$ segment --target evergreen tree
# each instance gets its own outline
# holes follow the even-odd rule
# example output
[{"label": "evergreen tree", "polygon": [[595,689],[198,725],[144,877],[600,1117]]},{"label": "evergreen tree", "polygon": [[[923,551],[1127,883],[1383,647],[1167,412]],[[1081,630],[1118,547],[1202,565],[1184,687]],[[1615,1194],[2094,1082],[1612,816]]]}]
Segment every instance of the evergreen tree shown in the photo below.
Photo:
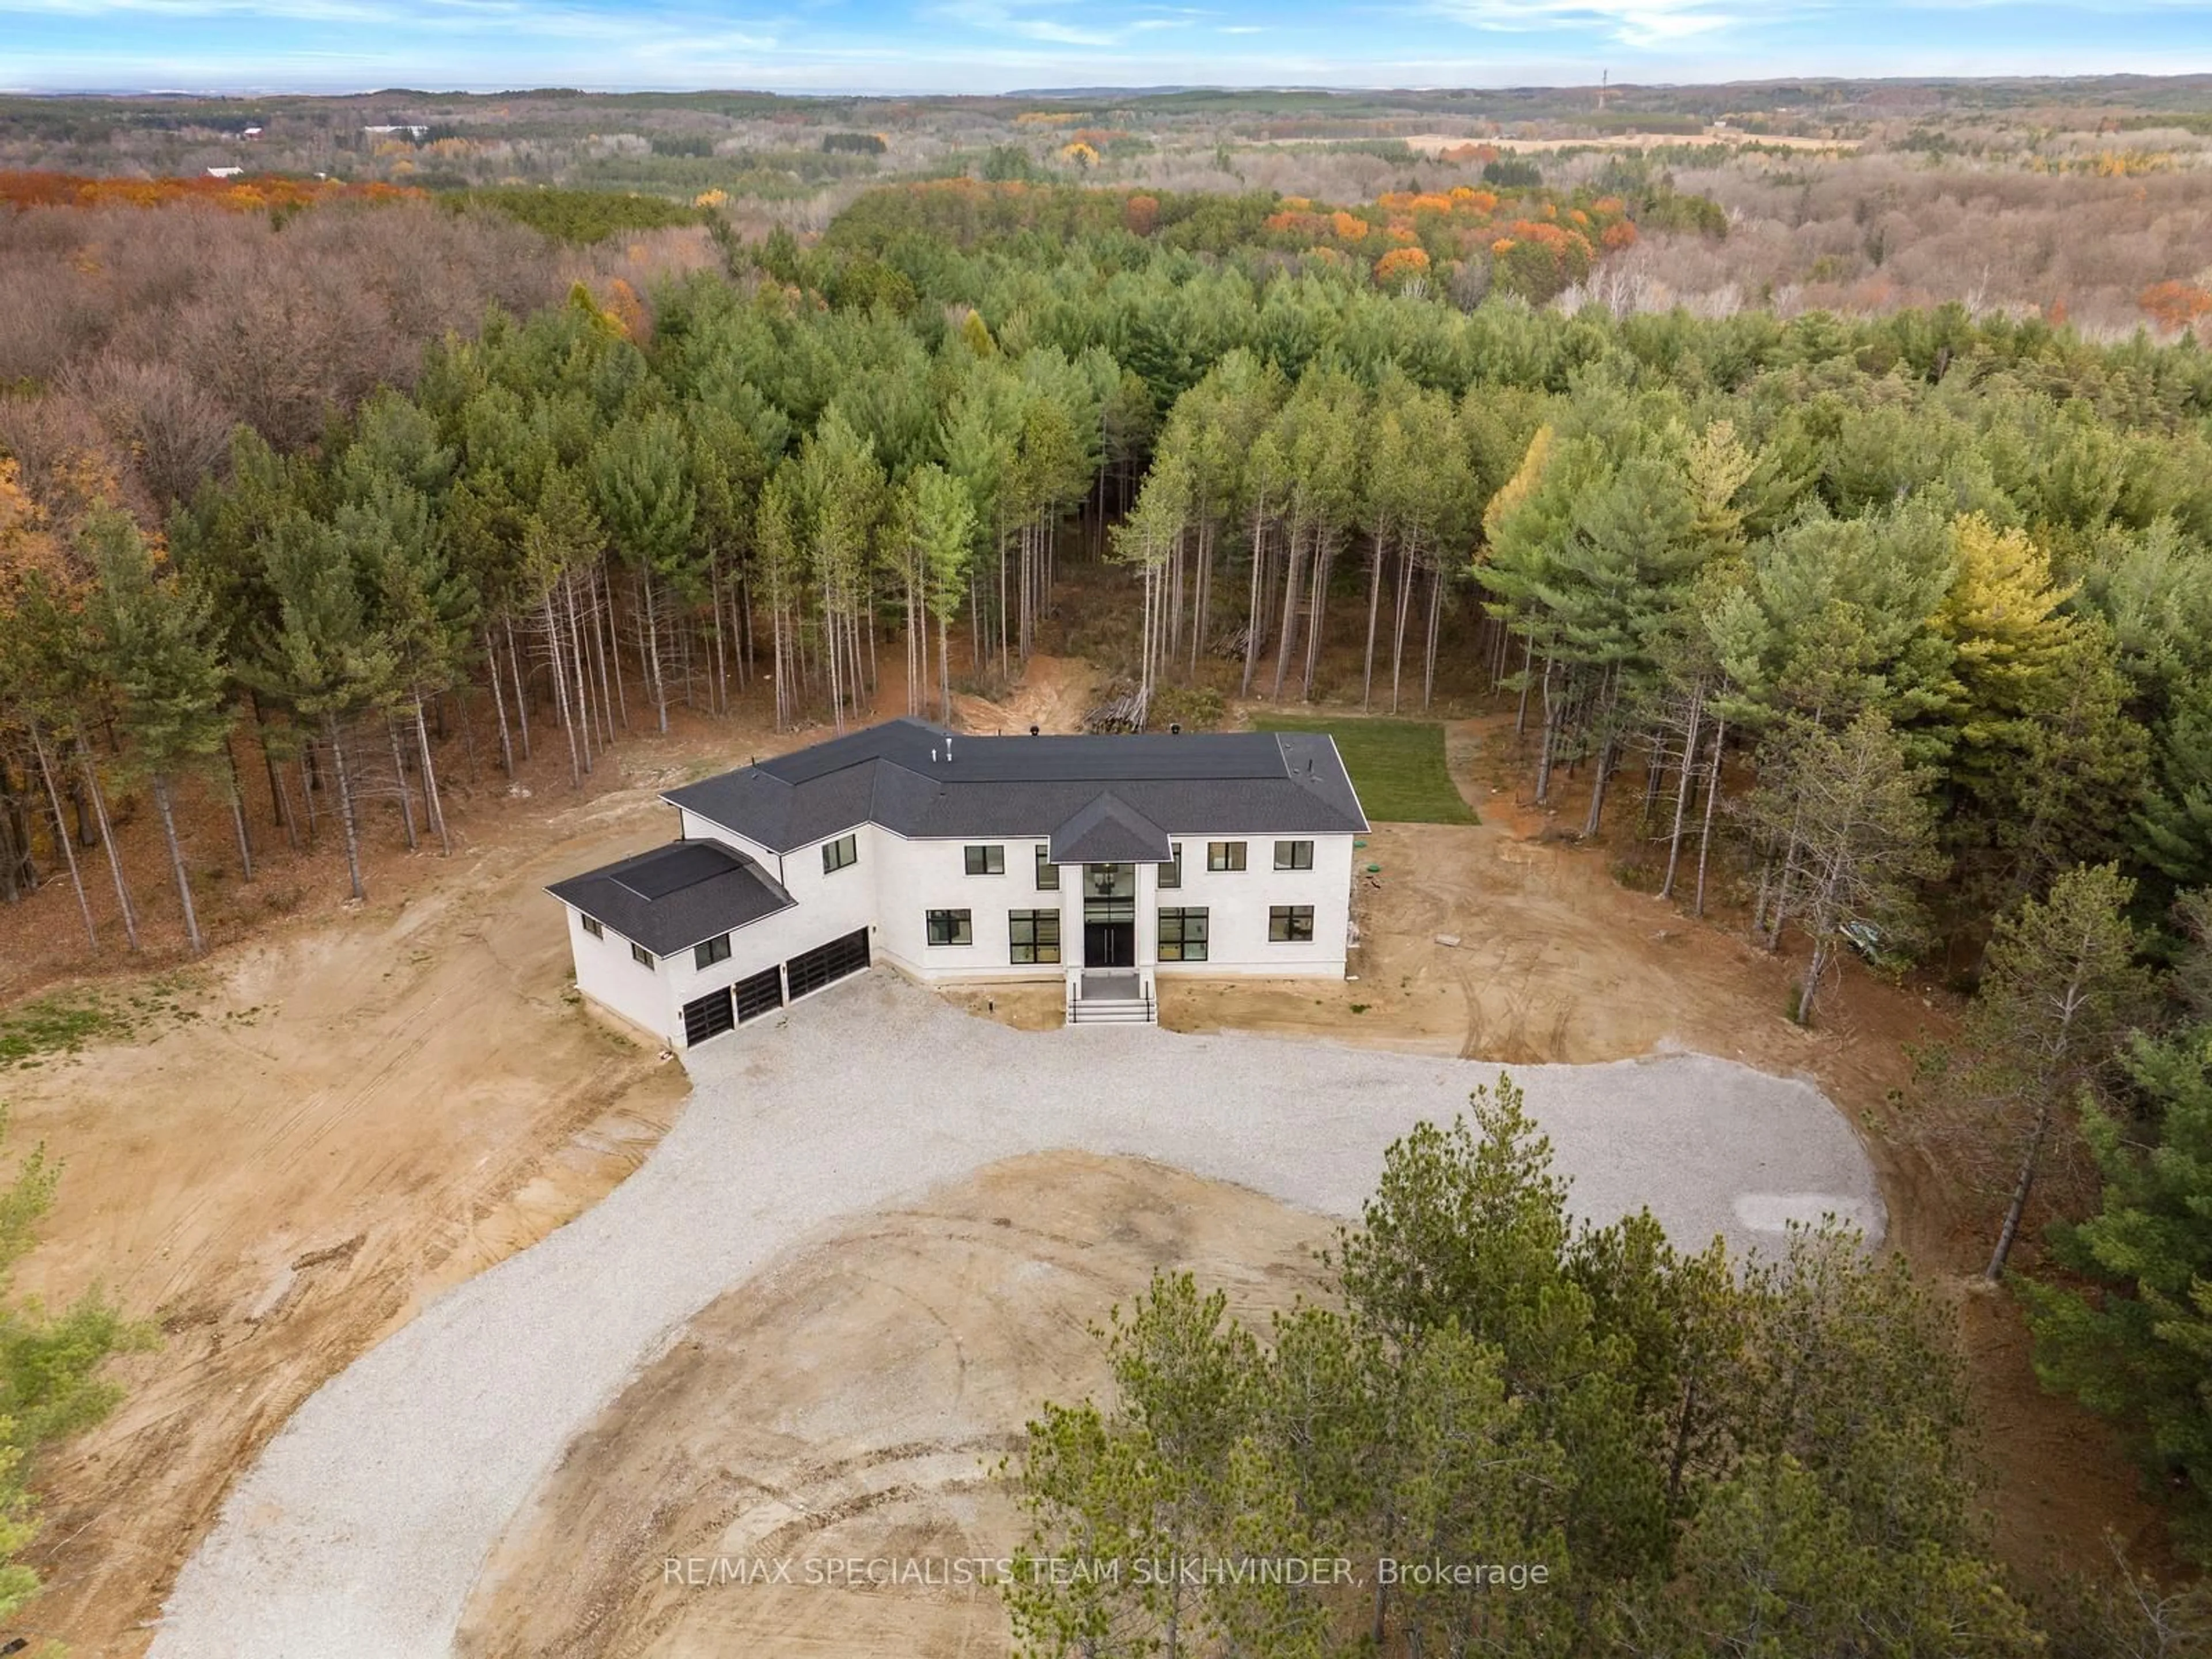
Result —
[{"label": "evergreen tree", "polygon": [[120,726],[130,740],[131,765],[148,780],[161,822],[191,950],[197,955],[205,947],[175,822],[174,788],[181,775],[205,766],[226,744],[232,724],[224,701],[226,667],[220,657],[210,596],[173,574],[160,574],[134,526],[118,514],[95,516],[87,529],[88,551],[99,576],[93,612],[96,647],[105,673],[118,696]]},{"label": "evergreen tree", "polygon": [[1965,1037],[1971,1060],[1960,1082],[1987,1118],[1984,1142],[2013,1164],[2010,1192],[1986,1274],[1993,1280],[2003,1273],[2034,1185],[2056,1141],[2062,1156],[2074,1149],[2069,1115],[2078,1103],[2099,1100],[2115,1079],[2125,1040],[2148,1018],[2151,993],[2150,974],[2138,961],[2141,939],[2126,915],[2136,885],[2114,865],[2078,867],[2056,880],[2045,898],[2024,900],[2016,911],[1998,920],[1984,957],[1983,980],[1966,1021]]},{"label": "evergreen tree", "polygon": [[2178,1510],[2177,1535],[2195,1560],[2212,1564],[2212,1025],[2167,1040],[2139,1039],[2128,1055],[2129,1073],[2143,1102],[2141,1130],[2127,1117],[2092,1103],[2082,1110],[2081,1129],[2104,1182],[2101,1208],[2086,1221],[2052,1228],[2053,1260],[2094,1288],[2025,1282],[2018,1284],[2036,1340],[2035,1369],[2046,1387],[2072,1395],[2123,1428],[2138,1444],[2155,1488],[2166,1492]]},{"label": "evergreen tree", "polygon": [[910,474],[906,487],[908,507],[904,519],[913,540],[924,589],[924,606],[937,625],[942,717],[948,724],[953,716],[949,643],[951,623],[966,598],[976,534],[976,514],[965,487],[959,479],[932,463]]},{"label": "evergreen tree", "polygon": [[703,588],[703,569],[696,542],[697,495],[690,476],[688,444],[674,415],[659,410],[620,422],[603,437],[592,451],[591,474],[598,518],[631,568],[648,678],[659,732],[666,734],[668,695],[663,654],[667,607],[696,605]]},{"label": "evergreen tree", "polygon": [[261,544],[266,579],[276,603],[276,620],[259,632],[254,659],[242,670],[257,684],[287,703],[326,744],[335,775],[352,896],[365,899],[352,769],[348,765],[347,724],[389,694],[396,667],[388,643],[373,627],[362,599],[365,586],[348,540],[329,526],[296,511],[278,520]]},{"label": "evergreen tree", "polygon": [[2212,673],[2183,681],[2157,738],[2151,790],[2134,823],[2142,857],[2178,885],[2198,886],[2212,884]]},{"label": "evergreen tree", "polygon": [[1869,708],[1839,731],[1803,718],[1792,720],[1767,744],[1758,787],[1741,804],[1740,816],[1768,853],[1770,875],[1762,895],[1765,914],[1753,919],[1772,949],[1788,920],[1795,918],[1811,944],[1791,1012],[1799,1023],[1811,1024],[1818,997],[1848,927],[1869,927],[1892,941],[1909,939],[1917,928],[1919,884],[1940,878],[1946,863],[1936,847],[1936,814],[1928,797],[1932,769],[1913,767],[1885,714]]}]

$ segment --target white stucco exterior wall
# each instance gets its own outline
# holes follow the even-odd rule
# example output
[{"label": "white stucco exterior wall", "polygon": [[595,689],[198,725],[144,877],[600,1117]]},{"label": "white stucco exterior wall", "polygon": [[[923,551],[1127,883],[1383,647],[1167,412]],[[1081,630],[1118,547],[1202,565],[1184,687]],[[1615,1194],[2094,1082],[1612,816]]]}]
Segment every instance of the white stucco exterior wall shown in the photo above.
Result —
[{"label": "white stucco exterior wall", "polygon": [[[1037,889],[1035,859],[1042,836],[978,844],[959,840],[909,840],[869,823],[855,827],[856,862],[825,873],[820,841],[780,854],[685,810],[680,814],[685,838],[718,840],[741,851],[777,878],[795,902],[793,908],[732,932],[731,957],[701,970],[689,946],[659,959],[651,971],[632,958],[629,942],[611,930],[594,939],[572,908],[568,918],[580,992],[671,1046],[681,1046],[685,1004],[862,927],[869,930],[872,957],[928,982],[1054,981],[1084,961],[1084,898],[1081,867],[1064,868],[1057,891]],[[1345,966],[1355,847],[1351,834],[1297,836],[1315,843],[1311,870],[1274,869],[1275,836],[1200,834],[1175,836],[1182,851],[1181,888],[1161,890],[1158,866],[1137,866],[1135,965],[1171,977],[1341,977]],[[1164,906],[1206,909],[1210,953],[1204,962],[1158,962],[1158,910]],[[1012,960],[1011,912],[1055,908],[1061,915],[1060,963],[1016,963]],[[1269,939],[1269,909],[1275,905],[1311,905],[1315,924],[1310,942],[1275,942]],[[932,909],[969,910],[972,942],[967,945],[930,946],[926,917]],[[970,876],[965,871],[969,844],[1003,846],[1004,874]],[[1244,841],[1245,869],[1212,872],[1206,867],[1209,841]]]},{"label": "white stucco exterior wall", "polygon": [[[1163,906],[1202,908],[1208,911],[1209,959],[1204,963],[1161,963],[1157,965],[1162,976],[1342,976],[1345,969],[1352,875],[1353,836],[1301,836],[1315,843],[1312,870],[1278,871],[1273,867],[1275,836],[1246,836],[1246,868],[1240,872],[1213,872],[1206,868],[1207,842],[1241,838],[1222,836],[1178,837],[1183,848],[1182,887],[1152,897],[1140,880],[1139,962],[1151,963],[1157,953],[1157,910]],[[1310,904],[1314,910],[1313,938],[1310,943],[1273,943],[1268,938],[1271,906]]]},{"label": "white stucco exterior wall", "polygon": [[662,963],[649,970],[633,958],[630,941],[609,928],[598,939],[585,930],[581,912],[565,905],[578,992],[644,1034],[669,1043],[680,1038],[680,1019],[672,1018],[673,1009]]}]

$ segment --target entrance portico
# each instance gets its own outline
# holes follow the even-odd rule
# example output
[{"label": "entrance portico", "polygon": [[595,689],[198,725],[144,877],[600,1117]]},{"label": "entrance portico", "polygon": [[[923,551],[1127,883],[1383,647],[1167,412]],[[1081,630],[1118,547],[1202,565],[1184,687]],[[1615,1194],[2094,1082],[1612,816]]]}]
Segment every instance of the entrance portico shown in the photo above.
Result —
[{"label": "entrance portico", "polygon": [[1088,864],[1083,866],[1083,949],[1080,964],[1087,969],[1130,969],[1137,966],[1137,866],[1129,862]]}]

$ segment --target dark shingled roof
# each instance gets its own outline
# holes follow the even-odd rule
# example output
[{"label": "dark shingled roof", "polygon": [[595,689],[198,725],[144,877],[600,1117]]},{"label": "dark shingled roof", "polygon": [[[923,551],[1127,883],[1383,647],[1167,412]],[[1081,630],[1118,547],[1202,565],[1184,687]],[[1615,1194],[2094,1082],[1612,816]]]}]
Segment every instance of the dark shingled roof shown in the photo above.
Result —
[{"label": "dark shingled roof", "polygon": [[1273,732],[986,738],[951,734],[920,721],[899,719],[671,791],[664,798],[763,847],[789,852],[872,822],[908,838],[1050,837],[1104,793],[1164,836],[1358,833],[1369,827],[1333,740],[1324,733]]},{"label": "dark shingled roof", "polygon": [[1174,855],[1167,833],[1109,793],[1102,793],[1051,833],[1048,854],[1053,864],[1169,862]]},{"label": "dark shingled roof", "polygon": [[792,906],[795,902],[758,864],[717,842],[683,840],[553,884],[547,890],[591,918],[659,956],[672,954]]}]

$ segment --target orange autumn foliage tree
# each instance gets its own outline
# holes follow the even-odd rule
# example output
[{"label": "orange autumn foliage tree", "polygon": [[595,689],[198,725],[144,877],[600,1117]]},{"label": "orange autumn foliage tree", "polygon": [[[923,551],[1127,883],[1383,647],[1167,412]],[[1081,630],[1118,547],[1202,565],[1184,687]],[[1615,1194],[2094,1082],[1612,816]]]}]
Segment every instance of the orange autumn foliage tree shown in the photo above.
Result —
[{"label": "orange autumn foliage tree", "polygon": [[1133,234],[1142,237],[1150,236],[1157,228],[1159,216],[1159,204],[1156,197],[1147,194],[1139,194],[1129,197],[1124,204],[1123,221],[1125,227]]},{"label": "orange autumn foliage tree", "polygon": [[1377,261],[1374,268],[1375,279],[1379,285],[1389,287],[1399,285],[1416,276],[1425,274],[1431,267],[1431,260],[1427,253],[1419,246],[1407,246],[1392,250]]},{"label": "orange autumn foliage tree", "polygon": [[425,198],[422,190],[380,183],[356,184],[271,175],[248,179],[182,177],[149,179],[91,178],[68,174],[18,171],[0,173],[0,203],[19,210],[39,206],[91,207],[118,205],[149,208],[184,202],[200,202],[241,212],[301,207],[339,200],[380,203]]},{"label": "orange autumn foliage tree", "polygon": [[2145,288],[2138,300],[2139,307],[2164,330],[2179,331],[2192,326],[2197,320],[2212,313],[2212,290],[2177,280],[2168,280]]}]

